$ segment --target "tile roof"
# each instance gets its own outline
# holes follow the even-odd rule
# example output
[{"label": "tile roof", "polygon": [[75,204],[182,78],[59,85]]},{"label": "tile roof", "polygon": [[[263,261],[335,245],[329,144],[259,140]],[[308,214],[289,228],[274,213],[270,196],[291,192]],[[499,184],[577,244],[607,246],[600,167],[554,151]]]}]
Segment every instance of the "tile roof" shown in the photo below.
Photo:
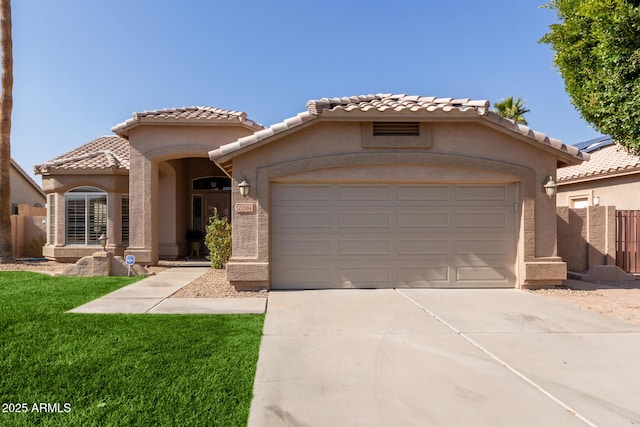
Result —
[{"label": "tile roof", "polygon": [[209,152],[210,159],[214,161],[246,147],[260,142],[275,135],[284,133],[322,117],[340,119],[375,119],[378,114],[385,118],[405,118],[408,114],[413,119],[441,117],[445,119],[476,117],[489,122],[500,129],[509,131],[552,149],[562,152],[567,162],[576,163],[588,159],[588,155],[575,147],[563,144],[560,140],[549,137],[526,126],[518,124],[511,120],[503,118],[489,110],[490,104],[489,100],[480,100],[411,96],[400,94],[377,94],[335,98],[324,98],[306,102],[307,111],[248,136]]},{"label": "tile roof", "polygon": [[129,170],[129,142],[122,137],[113,135],[114,136],[105,136],[98,138],[54,159],[34,167],[35,173],[40,174],[45,174],[56,171],[81,171],[94,170],[103,171],[110,170],[114,171],[119,170]]},{"label": "tile roof", "polygon": [[236,124],[256,130],[263,129],[263,126],[247,118],[247,114],[244,112],[220,109],[212,107],[196,106],[192,107],[171,108],[133,113],[132,118],[113,127],[112,131],[117,134],[126,137],[130,129],[141,124],[170,124],[185,123],[202,125],[203,124]]},{"label": "tile roof", "polygon": [[632,173],[640,173],[640,156],[636,156],[628,153],[623,147],[616,143],[614,144],[605,146],[590,153],[590,160],[579,165],[563,167],[557,170],[557,180],[558,184],[597,179],[618,175],[624,175]]}]

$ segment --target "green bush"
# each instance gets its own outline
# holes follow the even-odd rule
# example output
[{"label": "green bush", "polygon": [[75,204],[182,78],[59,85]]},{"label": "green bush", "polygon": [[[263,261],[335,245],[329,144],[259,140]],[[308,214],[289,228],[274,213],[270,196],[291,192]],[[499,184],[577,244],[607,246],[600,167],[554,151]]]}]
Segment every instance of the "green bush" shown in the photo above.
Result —
[{"label": "green bush", "polygon": [[220,217],[216,208],[210,218],[206,230],[205,243],[209,251],[207,259],[211,260],[211,264],[212,268],[221,269],[226,265],[231,255],[232,242],[231,225],[226,217]]}]

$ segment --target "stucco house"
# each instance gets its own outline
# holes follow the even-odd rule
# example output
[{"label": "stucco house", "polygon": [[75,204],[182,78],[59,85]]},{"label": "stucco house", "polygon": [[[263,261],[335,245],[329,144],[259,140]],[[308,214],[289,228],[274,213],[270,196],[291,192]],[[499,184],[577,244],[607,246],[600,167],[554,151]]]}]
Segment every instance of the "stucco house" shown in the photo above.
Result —
[{"label": "stucco house", "polygon": [[33,207],[44,207],[46,202],[44,193],[40,186],[27,174],[12,157],[10,163],[11,167],[10,172],[11,210],[13,215],[18,214],[19,205],[27,205]]},{"label": "stucco house", "polygon": [[188,230],[203,230],[207,219],[215,206],[222,214],[230,215],[230,179],[206,157],[208,151],[234,139],[251,134],[263,127],[247,118],[245,113],[206,107],[189,107],[147,111],[133,114],[132,118],[113,127],[114,135],[101,137],[45,163],[35,166],[35,171],[43,176],[43,189],[47,195],[49,221],[46,244],[43,250],[45,258],[61,261],[73,261],[95,252],[101,234],[106,233],[108,249],[118,255],[131,254],[139,264],[156,264],[160,258],[173,259],[189,255],[186,235]]},{"label": "stucco house", "polygon": [[[501,287],[555,285],[566,277],[566,266],[557,255],[555,200],[544,193],[544,184],[555,177],[557,165],[580,163],[588,156],[576,149],[490,112],[488,101],[384,94],[310,101],[304,113],[208,152],[211,159],[232,178],[233,255],[227,267],[228,278],[235,286],[254,289],[264,287],[272,289],[346,287]],[[249,185],[247,196],[241,196],[239,184]]]},{"label": "stucco house", "polygon": [[609,136],[604,136],[575,145],[580,149],[590,155],[589,161],[581,164],[560,168],[557,173],[557,182],[558,186],[557,201],[558,206],[564,206],[572,208],[582,208],[595,205],[610,206],[615,206],[617,210],[640,210],[640,156],[630,154]]},{"label": "stucco house", "polygon": [[98,233],[106,231],[112,251],[135,255],[138,262],[152,264],[161,259],[186,255],[185,230],[202,227],[214,207],[231,218],[233,229],[233,255],[227,266],[228,279],[238,288],[267,289],[366,287],[528,287],[559,284],[566,276],[566,265],[557,255],[555,200],[545,194],[544,185],[554,179],[558,165],[578,165],[589,156],[574,148],[490,112],[489,101],[383,94],[309,101],[305,112],[264,129],[243,113],[203,107],[142,112],[112,129],[117,136],[104,137],[39,166],[53,219],[45,252],[49,258],[72,259],[94,250]]}]

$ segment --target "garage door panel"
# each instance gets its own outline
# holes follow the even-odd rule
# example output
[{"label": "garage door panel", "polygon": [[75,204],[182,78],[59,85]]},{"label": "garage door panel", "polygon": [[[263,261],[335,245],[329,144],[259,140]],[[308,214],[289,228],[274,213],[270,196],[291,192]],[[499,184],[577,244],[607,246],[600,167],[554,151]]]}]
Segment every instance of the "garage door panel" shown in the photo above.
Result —
[{"label": "garage door panel", "polygon": [[439,255],[446,256],[449,252],[449,239],[407,239],[399,238],[397,242],[398,255]]},{"label": "garage door panel", "polygon": [[311,238],[299,239],[289,239],[283,238],[274,243],[273,249],[274,253],[283,256],[331,256],[333,252],[331,239],[315,239]]},{"label": "garage door panel", "polygon": [[424,265],[420,266],[399,266],[399,285],[409,287],[448,287],[450,280],[450,268],[446,265],[435,265],[431,266]]},{"label": "garage door panel", "polygon": [[[513,205],[515,198],[515,185],[397,184],[366,185],[348,184],[314,185],[312,198],[306,190],[309,184],[287,184],[283,192],[282,184],[274,184],[271,217],[272,286],[276,289],[306,289],[340,287],[512,287],[515,282],[516,225]],[[278,200],[281,194],[286,200]]]},{"label": "garage door panel", "polygon": [[339,227],[344,228],[370,228],[389,229],[391,222],[391,213],[387,212],[357,211],[351,211],[353,212],[340,213],[338,217],[339,219]]},{"label": "garage door panel", "polygon": [[356,201],[371,201],[378,202],[383,201],[386,203],[389,199],[391,190],[389,185],[365,185],[367,186],[359,185],[343,185],[339,187],[338,198],[341,201],[351,202]]},{"label": "garage door panel", "polygon": [[428,202],[439,201],[445,201],[449,200],[449,187],[445,185],[435,185],[427,187],[423,185],[398,185],[397,190],[398,188],[398,201],[424,201]]},{"label": "garage door panel", "polygon": [[333,190],[333,185],[326,185],[310,184],[302,186],[295,184],[280,184],[273,187],[273,198],[281,204],[287,205],[290,201],[295,205],[299,205],[300,201],[309,202],[317,201],[320,202],[327,202],[332,200]]},{"label": "garage door panel", "polygon": [[321,212],[305,210],[300,210],[288,212],[282,212],[275,209],[274,214],[279,216],[280,220],[277,227],[274,231],[289,229],[305,230],[315,228],[332,229],[332,212]]},{"label": "garage door panel", "polygon": [[380,287],[387,287],[392,280],[390,268],[388,267],[378,267],[371,265],[364,266],[343,266],[339,268],[340,281],[344,287],[371,287],[375,288]]},{"label": "garage door panel", "polygon": [[462,227],[467,228],[481,229],[494,228],[498,228],[505,229],[509,224],[509,213],[502,211],[495,211],[491,212],[476,210],[464,210],[464,211],[456,213],[455,227],[460,228]]},{"label": "garage door panel", "polygon": [[398,228],[427,228],[431,229],[435,228],[444,229],[449,229],[449,224],[450,212],[446,210],[433,211],[425,210],[419,211],[401,211],[397,213],[398,222]]},{"label": "garage door panel", "polygon": [[477,201],[481,202],[488,201],[509,201],[508,192],[508,188],[504,186],[489,185],[485,186],[479,185],[459,185],[455,187],[456,200],[461,201]]},{"label": "garage door panel", "polygon": [[507,255],[508,251],[513,249],[511,244],[505,239],[461,239],[456,242],[456,254],[460,255],[463,254],[488,255]]},{"label": "garage door panel", "polygon": [[391,256],[391,242],[386,239],[341,239],[339,242],[339,255],[380,255]]}]

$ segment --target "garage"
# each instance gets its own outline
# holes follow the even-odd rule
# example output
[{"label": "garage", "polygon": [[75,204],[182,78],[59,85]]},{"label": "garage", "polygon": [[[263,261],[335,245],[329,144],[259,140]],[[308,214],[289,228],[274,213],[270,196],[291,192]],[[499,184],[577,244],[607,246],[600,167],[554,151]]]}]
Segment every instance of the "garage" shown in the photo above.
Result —
[{"label": "garage", "polygon": [[579,164],[589,156],[553,138],[491,112],[489,100],[442,98],[400,94],[374,94],[337,98],[323,98],[307,102],[306,110],[281,122],[210,151],[209,158],[231,178],[232,210],[232,255],[226,267],[228,280],[237,290],[355,288],[534,288],[560,285],[567,276],[566,263],[557,255],[557,220],[554,188],[557,167]]},{"label": "garage", "polygon": [[516,184],[493,184],[310,183],[273,183],[272,188],[272,289],[376,288],[401,287],[514,287],[516,255]]}]

